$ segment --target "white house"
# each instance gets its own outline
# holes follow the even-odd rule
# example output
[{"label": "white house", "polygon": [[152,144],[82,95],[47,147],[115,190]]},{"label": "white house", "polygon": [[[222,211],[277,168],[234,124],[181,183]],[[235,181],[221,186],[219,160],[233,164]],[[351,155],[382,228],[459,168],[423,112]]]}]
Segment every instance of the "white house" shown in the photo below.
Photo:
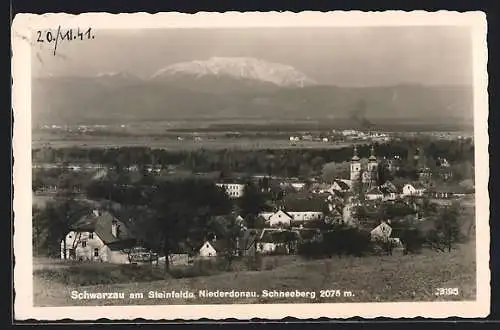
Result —
[{"label": "white house", "polygon": [[315,211],[287,211],[289,212],[285,212],[292,217],[292,221],[305,221],[318,220],[322,219],[322,218],[324,214],[323,212]]},{"label": "white house", "polygon": [[289,184],[297,191],[299,191],[303,189],[306,185],[306,183],[300,182],[293,182]]},{"label": "white house", "polygon": [[370,232],[372,240],[378,240],[382,239],[383,240],[388,239],[391,235],[392,231],[392,227],[387,224],[386,222],[382,222]]},{"label": "white house", "polygon": [[129,232],[124,223],[115,218],[110,212],[95,210],[90,214],[84,215],[75,224],[71,226],[69,231],[61,242],[61,259],[85,260],[114,263],[130,263],[129,256],[129,251],[135,244],[135,240]]},{"label": "white house", "polygon": [[425,189],[424,187],[418,184],[411,184],[407,183],[409,184],[405,184],[402,189],[402,195],[403,197],[412,196],[423,196]]},{"label": "white house", "polygon": [[289,249],[295,245],[300,239],[300,233],[296,230],[286,230],[265,228],[261,233],[257,241],[256,247],[256,251],[263,254],[268,254],[276,252],[278,248],[282,248],[282,251],[288,254],[294,252]]},{"label": "white house", "polygon": [[223,188],[226,192],[230,198],[239,198],[243,196],[245,188],[245,184],[237,183],[216,183],[216,186]]},{"label": "white house", "polygon": [[217,252],[215,248],[212,243],[214,242],[205,241],[198,251],[201,258],[206,258],[215,257],[217,256]]},{"label": "white house", "polygon": [[269,223],[271,227],[282,226],[290,226],[293,219],[292,215],[282,210],[280,210],[272,214],[268,219]]}]

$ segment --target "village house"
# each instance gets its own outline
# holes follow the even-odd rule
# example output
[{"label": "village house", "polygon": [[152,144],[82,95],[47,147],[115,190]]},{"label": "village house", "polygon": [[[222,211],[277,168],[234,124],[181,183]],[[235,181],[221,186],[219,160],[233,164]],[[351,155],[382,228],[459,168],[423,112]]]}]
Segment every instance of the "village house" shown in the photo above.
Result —
[{"label": "village house", "polygon": [[278,210],[278,211],[270,215],[267,219],[268,222],[271,227],[290,227],[291,225],[291,221],[293,220],[293,216],[290,214],[282,210]]},{"label": "village house", "polygon": [[331,223],[342,223],[343,218],[342,209],[341,207],[336,207],[332,205],[329,205],[329,211],[330,211],[327,217],[325,217],[325,221]]},{"label": "village house", "polygon": [[335,194],[348,192],[351,188],[350,185],[350,181],[348,180],[335,179],[332,183],[317,183],[312,185],[311,188],[311,192],[317,194],[325,194],[323,193]]},{"label": "village house", "polygon": [[207,258],[216,257],[217,255],[216,242],[217,242],[215,238],[214,239],[210,241],[209,240],[205,241],[197,250],[199,258]]},{"label": "village house", "polygon": [[241,198],[244,194],[245,188],[245,184],[239,183],[216,183],[216,187],[217,186],[224,189],[230,198]]},{"label": "village house", "polygon": [[92,213],[85,215],[70,227],[70,231],[66,235],[61,244],[61,258],[64,259],[97,261],[101,262],[118,263],[130,263],[129,256],[129,250],[134,246],[136,241],[129,232],[125,224],[114,217],[110,212],[95,210]]},{"label": "village house", "polygon": [[262,254],[271,254],[275,253],[286,254],[292,254],[296,252],[298,242],[301,240],[300,233],[296,230],[286,230],[267,228],[262,231],[256,243],[256,251]]},{"label": "village house", "polygon": [[372,241],[378,241],[383,240],[381,241],[387,240],[391,235],[392,229],[393,228],[386,223],[388,222],[382,221],[379,225],[374,228],[370,233]]},{"label": "village house", "polygon": [[306,186],[306,183],[304,182],[291,181],[287,180],[280,183],[280,188],[283,189],[291,188],[295,191],[299,191],[303,190]]},{"label": "village house", "polygon": [[402,188],[401,196],[403,197],[416,196],[420,197],[424,195],[425,189],[425,188],[422,184],[417,182],[417,183],[410,184],[410,183],[405,184]]}]

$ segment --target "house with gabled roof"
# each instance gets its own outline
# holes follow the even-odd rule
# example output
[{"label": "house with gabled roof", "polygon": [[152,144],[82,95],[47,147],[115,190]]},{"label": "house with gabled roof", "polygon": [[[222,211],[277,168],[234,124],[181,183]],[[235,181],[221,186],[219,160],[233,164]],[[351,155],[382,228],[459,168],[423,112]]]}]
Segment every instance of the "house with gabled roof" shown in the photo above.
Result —
[{"label": "house with gabled roof", "polygon": [[256,243],[257,252],[264,254],[275,253],[280,249],[286,254],[293,253],[296,249],[297,244],[301,241],[301,236],[298,230],[285,230],[274,228],[265,228],[261,233]]},{"label": "house with gabled roof", "polygon": [[130,263],[129,254],[130,249],[135,246],[136,240],[127,228],[126,224],[116,218],[114,215],[107,211],[94,210],[83,216],[71,226],[69,231],[61,242],[61,259],[85,260],[114,263]]},{"label": "house with gabled roof", "polygon": [[414,182],[416,183],[409,183],[405,184],[402,188],[402,194],[401,192],[402,197],[415,196],[423,196],[426,189],[424,185],[423,184],[419,182]]},{"label": "house with gabled roof", "polygon": [[272,227],[284,227],[282,226],[288,227],[291,225],[291,221],[294,219],[292,215],[287,212],[283,210],[278,210],[278,211],[272,214],[269,218],[269,225]]}]

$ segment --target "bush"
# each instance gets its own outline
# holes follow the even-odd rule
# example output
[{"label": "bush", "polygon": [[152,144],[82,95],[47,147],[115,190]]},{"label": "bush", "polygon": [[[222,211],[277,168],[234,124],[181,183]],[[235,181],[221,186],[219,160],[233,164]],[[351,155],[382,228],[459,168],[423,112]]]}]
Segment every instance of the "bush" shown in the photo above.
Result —
[{"label": "bush", "polygon": [[299,254],[307,258],[321,258],[326,256],[331,257],[336,254],[340,257],[343,255],[347,255],[362,256],[371,251],[372,247],[371,238],[369,232],[355,228],[339,225],[324,233],[323,234],[323,241],[316,241],[304,242],[299,245]]},{"label": "bush", "polygon": [[407,229],[403,229],[400,234],[400,238],[401,242],[404,246],[404,254],[412,253],[413,254],[420,253],[422,249],[423,245],[425,241],[425,237],[420,230],[412,228]]},{"label": "bush", "polygon": [[307,241],[300,244],[299,243],[298,250],[298,254],[309,259],[320,258],[324,257],[326,255],[325,246],[324,242],[318,241]]},{"label": "bush", "polygon": [[358,229],[344,226],[339,226],[327,232],[323,235],[323,239],[325,246],[325,250],[329,257],[336,254],[340,257],[343,255],[363,256],[364,255],[372,250],[372,246],[370,234],[368,231]]}]

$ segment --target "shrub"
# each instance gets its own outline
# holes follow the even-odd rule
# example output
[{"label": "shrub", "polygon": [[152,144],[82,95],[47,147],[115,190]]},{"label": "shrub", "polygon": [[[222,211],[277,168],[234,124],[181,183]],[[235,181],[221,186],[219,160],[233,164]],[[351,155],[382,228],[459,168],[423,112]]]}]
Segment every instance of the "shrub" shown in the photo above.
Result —
[{"label": "shrub", "polygon": [[372,247],[370,233],[364,230],[343,226],[339,226],[323,234],[323,240],[326,252],[330,258],[333,254],[337,254],[340,258],[343,254],[348,255],[361,256],[371,251]]},{"label": "shrub", "polygon": [[298,254],[304,257],[312,259],[325,257],[324,256],[326,255],[325,246],[324,242],[318,241],[305,241],[307,242],[300,243],[298,247]]},{"label": "shrub", "polygon": [[400,237],[401,242],[404,246],[404,254],[412,253],[413,254],[421,252],[423,245],[425,241],[425,238],[420,230],[413,228],[409,228],[401,230]]}]

